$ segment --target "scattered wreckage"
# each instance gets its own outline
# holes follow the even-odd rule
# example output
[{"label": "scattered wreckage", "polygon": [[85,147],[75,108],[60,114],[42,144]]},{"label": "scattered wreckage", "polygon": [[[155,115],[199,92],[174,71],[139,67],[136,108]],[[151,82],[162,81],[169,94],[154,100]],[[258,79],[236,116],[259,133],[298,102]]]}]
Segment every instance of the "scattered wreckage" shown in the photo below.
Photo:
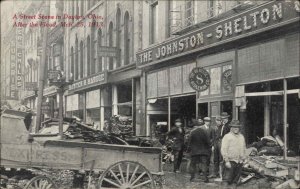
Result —
[{"label": "scattered wreckage", "polygon": [[54,119],[44,124],[47,125],[36,134],[31,134],[28,130],[30,122],[30,116],[25,112],[6,109],[1,114],[1,188],[46,188],[48,189],[61,188],[154,188],[161,185],[163,172],[162,169],[162,152],[161,148],[147,147],[141,147],[129,145],[123,140],[93,129],[88,126],[73,119],[69,120],[64,120],[63,128],[64,134],[64,139],[59,138],[58,133],[58,126]]}]

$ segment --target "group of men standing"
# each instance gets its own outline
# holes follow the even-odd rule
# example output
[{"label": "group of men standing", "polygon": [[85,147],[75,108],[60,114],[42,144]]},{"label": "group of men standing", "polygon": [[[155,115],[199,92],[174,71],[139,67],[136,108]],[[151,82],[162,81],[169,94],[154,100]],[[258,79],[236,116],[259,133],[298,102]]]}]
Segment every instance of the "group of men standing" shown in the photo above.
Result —
[{"label": "group of men standing", "polygon": [[[220,180],[227,182],[229,184],[237,183],[240,176],[243,163],[246,159],[245,150],[246,149],[244,136],[240,132],[241,123],[237,120],[232,120],[229,124],[229,116],[225,111],[221,115],[216,117],[216,126],[211,126],[211,117],[205,117],[203,120],[199,119],[194,123],[194,127],[190,132],[188,137],[185,137],[185,131],[182,127],[182,122],[179,118],[175,121],[175,125],[168,134],[169,137],[173,137],[174,141],[172,149],[173,149],[174,159],[174,173],[179,170],[184,150],[186,149],[190,158],[190,165],[189,167],[191,176],[189,180],[194,181],[198,172],[197,169],[199,166],[199,171],[204,177],[204,182],[209,182],[209,178],[220,176]],[[212,154],[213,156],[214,167],[210,176],[209,174],[209,169],[210,161]]]}]

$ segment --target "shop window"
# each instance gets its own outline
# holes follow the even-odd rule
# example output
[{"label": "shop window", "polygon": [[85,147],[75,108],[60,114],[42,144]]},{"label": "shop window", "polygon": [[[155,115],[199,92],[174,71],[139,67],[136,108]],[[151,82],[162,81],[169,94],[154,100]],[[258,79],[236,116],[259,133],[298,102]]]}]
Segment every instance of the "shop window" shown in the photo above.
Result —
[{"label": "shop window", "polygon": [[80,73],[80,78],[83,78],[83,73],[84,73],[83,69],[84,65],[83,67],[84,63],[83,53],[84,55],[83,50],[83,41],[81,41],[80,44],[80,71],[79,75]]},{"label": "shop window", "polygon": [[87,75],[88,77],[91,73],[91,69],[90,71],[91,65],[90,66],[91,55],[90,57],[91,53],[90,49],[91,45],[90,36],[88,36],[87,39],[87,54],[86,52],[87,58]]},{"label": "shop window", "polygon": [[126,11],[124,18],[124,63],[125,65],[129,64],[129,60],[130,54],[129,56],[130,50],[130,44],[129,27],[129,13]]},{"label": "shop window", "polygon": [[118,95],[117,94],[118,100],[118,112],[120,115],[131,116],[132,114],[132,86],[131,82],[127,82],[125,83],[124,83],[117,85],[117,89]]},{"label": "shop window", "polygon": [[[121,13],[120,8],[117,9],[116,18],[116,46],[119,50],[120,46],[121,30],[120,23],[121,17]],[[118,58],[117,56],[117,60],[116,64],[118,68],[121,64],[120,55]]]},{"label": "shop window", "polygon": [[[110,22],[108,32],[108,43],[109,47],[113,47],[113,24],[114,23]],[[113,68],[113,57],[109,57],[109,62],[108,60],[109,64],[109,70],[112,70]]]},{"label": "shop window", "polygon": [[87,123],[92,125],[94,127],[92,128],[99,129],[100,129],[100,108],[95,108],[91,109],[87,109],[86,122]]},{"label": "shop window", "polygon": [[[98,56],[98,72],[102,72],[104,70],[103,67],[103,61],[102,63],[103,59],[102,61],[103,57],[102,56]],[[100,28],[98,31],[98,36],[97,38],[98,42],[97,40],[98,46],[99,48],[102,44],[102,31]]]},{"label": "shop window", "polygon": [[150,23],[150,44],[153,44],[157,42],[158,32],[158,1],[156,0],[156,1],[154,0],[152,4],[150,6],[150,10],[151,8],[150,13],[151,15],[150,20],[151,18]]}]

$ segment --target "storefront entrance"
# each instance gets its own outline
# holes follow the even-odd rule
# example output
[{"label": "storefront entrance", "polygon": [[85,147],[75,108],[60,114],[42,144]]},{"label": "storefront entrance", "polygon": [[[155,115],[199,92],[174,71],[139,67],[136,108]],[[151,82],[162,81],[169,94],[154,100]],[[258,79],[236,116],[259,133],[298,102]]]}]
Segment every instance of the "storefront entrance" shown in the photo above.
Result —
[{"label": "storefront entrance", "polygon": [[[274,129],[276,132],[283,140],[284,138],[284,102],[283,95],[278,92],[283,91],[283,80],[275,80],[273,81],[246,85],[245,87],[247,99],[246,114],[246,135],[247,143],[250,144],[256,141],[263,136],[274,135]],[[300,100],[298,94],[296,93],[300,86],[299,78],[288,78],[287,81],[287,125],[288,123],[287,131],[287,147],[295,152],[297,152],[300,139]]]}]

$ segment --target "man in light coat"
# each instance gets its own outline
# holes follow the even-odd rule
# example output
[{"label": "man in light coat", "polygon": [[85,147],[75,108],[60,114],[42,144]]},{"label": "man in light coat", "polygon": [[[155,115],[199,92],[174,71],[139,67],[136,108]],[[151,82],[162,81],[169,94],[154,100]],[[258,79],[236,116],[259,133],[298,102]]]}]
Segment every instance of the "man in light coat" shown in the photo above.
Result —
[{"label": "man in light coat", "polygon": [[241,174],[243,164],[246,160],[246,152],[245,154],[246,147],[245,140],[244,136],[240,133],[241,124],[238,120],[234,120],[229,124],[230,128],[230,132],[223,137],[221,147],[221,153],[223,157],[225,164],[225,177],[223,180],[227,181],[228,185],[234,184],[235,186],[238,182]]}]

